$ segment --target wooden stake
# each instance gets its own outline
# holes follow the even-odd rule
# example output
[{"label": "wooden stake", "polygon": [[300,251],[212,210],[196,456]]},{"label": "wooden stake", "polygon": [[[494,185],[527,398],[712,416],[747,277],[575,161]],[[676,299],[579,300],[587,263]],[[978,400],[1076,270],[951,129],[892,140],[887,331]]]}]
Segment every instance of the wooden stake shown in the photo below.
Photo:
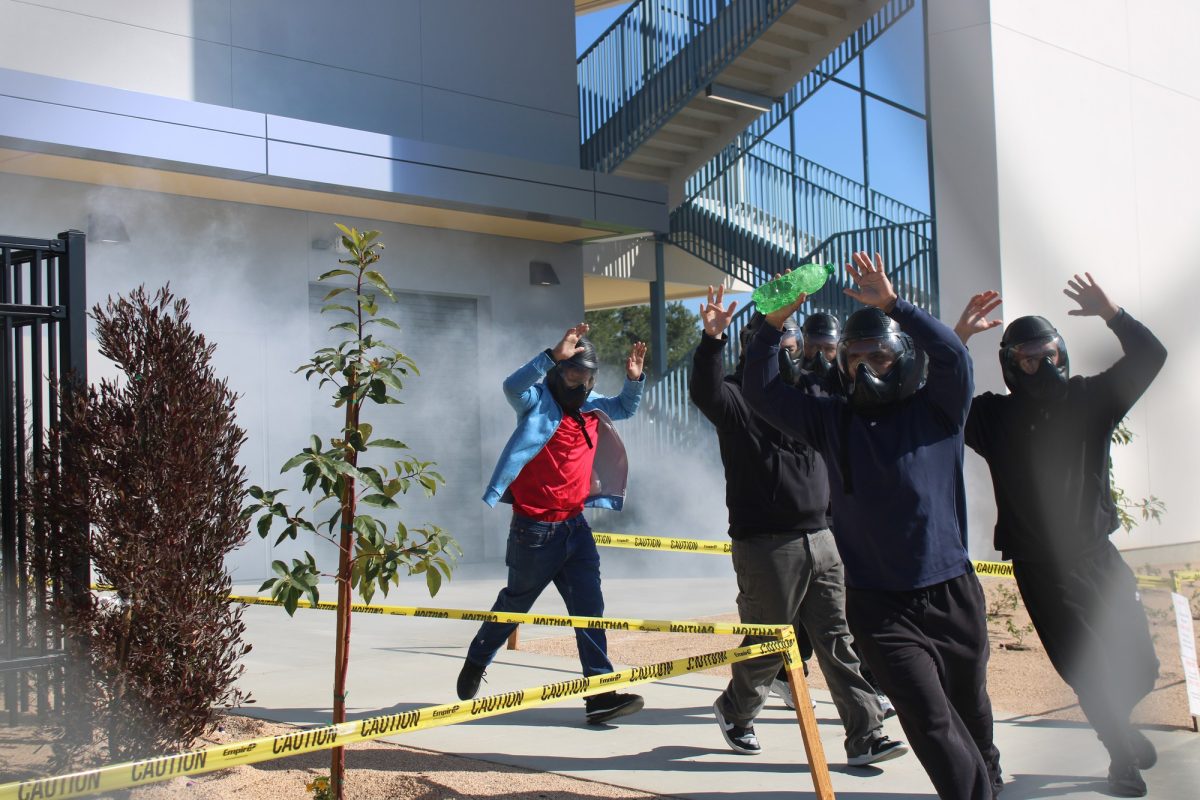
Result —
[{"label": "wooden stake", "polygon": [[507,650],[519,650],[519,625],[512,632],[508,638],[507,643]]},{"label": "wooden stake", "polygon": [[789,685],[807,756],[815,793],[818,800],[833,800],[835,796],[808,689],[803,672],[803,662],[794,642],[791,647],[784,655],[784,659],[789,678]]}]

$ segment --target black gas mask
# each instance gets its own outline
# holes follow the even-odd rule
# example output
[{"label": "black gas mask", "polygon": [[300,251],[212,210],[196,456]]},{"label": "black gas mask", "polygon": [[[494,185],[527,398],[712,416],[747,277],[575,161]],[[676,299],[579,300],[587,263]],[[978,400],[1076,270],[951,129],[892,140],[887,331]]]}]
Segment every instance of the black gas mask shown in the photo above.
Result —
[{"label": "black gas mask", "polygon": [[801,352],[799,338],[800,328],[790,316],[783,324],[783,334],[781,338],[778,356],[780,377],[786,384],[794,386],[799,382],[801,370],[800,364]]},{"label": "black gas mask", "polygon": [[815,313],[809,315],[801,328],[802,336],[802,346],[799,366],[804,370],[812,373],[820,379],[825,380],[834,372],[836,360],[836,348],[840,333],[837,318],[827,313]]},{"label": "black gas mask", "polygon": [[583,351],[575,354],[569,359],[559,362],[546,374],[546,385],[555,400],[567,415],[572,416],[577,415],[594,386],[599,363],[594,345],[585,337],[580,337],[576,347],[582,347]]},{"label": "black gas mask", "polygon": [[877,308],[864,308],[851,315],[840,338],[837,353],[839,375],[846,395],[855,411],[866,414],[876,413],[913,395],[925,382],[926,355],[916,347],[909,336],[901,332],[897,323]]},{"label": "black gas mask", "polygon": [[1005,383],[1013,395],[1023,400],[1039,403],[1051,403],[1066,397],[1069,378],[1069,359],[1065,344],[1060,335],[1049,321],[1039,316],[1026,316],[1013,321],[1006,329],[1001,340],[999,356]]}]

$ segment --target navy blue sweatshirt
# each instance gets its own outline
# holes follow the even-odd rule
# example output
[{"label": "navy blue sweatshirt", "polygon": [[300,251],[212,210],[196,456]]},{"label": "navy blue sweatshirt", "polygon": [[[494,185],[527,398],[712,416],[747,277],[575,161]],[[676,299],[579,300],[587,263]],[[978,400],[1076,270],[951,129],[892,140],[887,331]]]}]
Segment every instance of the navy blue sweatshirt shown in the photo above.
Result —
[{"label": "navy blue sweatshirt", "polygon": [[1120,341],[1124,355],[1111,368],[1095,376],[1070,378],[1065,399],[1050,404],[1031,403],[1017,396],[985,393],[974,399],[966,427],[966,443],[987,460],[992,477],[998,513],[994,544],[1007,559],[1034,561],[1061,561],[1083,556],[1108,546],[1108,537],[1120,523],[1110,492],[1109,449],[1113,429],[1148,387],[1166,361],[1166,348],[1149,330],[1123,310],[1107,324]]},{"label": "navy blue sweatshirt", "polygon": [[691,399],[716,428],[725,478],[730,538],[739,539],[754,535],[811,531],[829,527],[827,512],[829,499],[828,478],[823,460],[812,448],[781,433],[751,411],[742,396],[742,372],[724,376],[721,356],[728,339],[724,336],[719,340],[702,333],[701,341],[695,352],[689,390]]},{"label": "navy blue sweatshirt", "polygon": [[[781,332],[764,324],[748,349],[743,394],[750,407],[784,432],[811,445],[824,456],[830,477],[834,535],[845,567],[846,586],[858,590],[909,591],[941,583],[971,571],[971,563],[965,546],[967,522],[963,473],[963,429],[974,389],[969,353],[950,328],[901,298],[890,315],[929,358],[927,383],[909,399],[869,417],[853,412],[844,397],[815,397],[785,384],[779,377],[777,356]],[[846,493],[847,466],[851,475],[851,493]]]}]

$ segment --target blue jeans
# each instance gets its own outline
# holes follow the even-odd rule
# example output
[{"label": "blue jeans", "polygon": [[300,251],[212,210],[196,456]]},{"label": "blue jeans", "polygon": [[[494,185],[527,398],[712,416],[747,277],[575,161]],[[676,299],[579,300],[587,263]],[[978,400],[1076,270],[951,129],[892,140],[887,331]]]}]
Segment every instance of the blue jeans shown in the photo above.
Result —
[{"label": "blue jeans", "polygon": [[[565,602],[568,614],[574,616],[602,617],[604,610],[599,567],[599,557],[589,524],[581,514],[563,522],[541,522],[517,515],[513,516],[507,544],[506,563],[509,569],[507,585],[499,593],[491,611],[527,613],[551,580]],[[613,672],[608,656],[604,629],[576,629],[575,634],[583,675],[590,676]],[[487,666],[515,628],[516,624],[484,623],[470,645],[466,659],[478,665]]]}]

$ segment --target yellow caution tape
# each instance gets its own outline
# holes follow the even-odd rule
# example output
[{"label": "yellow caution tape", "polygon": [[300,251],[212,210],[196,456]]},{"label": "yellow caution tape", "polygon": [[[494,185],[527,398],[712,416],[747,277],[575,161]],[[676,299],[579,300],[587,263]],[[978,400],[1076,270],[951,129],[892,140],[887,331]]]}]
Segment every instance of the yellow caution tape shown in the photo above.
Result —
[{"label": "yellow caution tape", "polygon": [[[626,619],[534,614],[421,607],[388,606],[355,604],[350,609],[359,613],[486,622],[507,623],[613,630],[638,630],[643,631],[777,637],[791,632],[790,626],[732,623]],[[282,606],[281,602],[255,596],[230,595],[230,600],[251,605]],[[315,609],[331,611],[336,610],[336,603],[320,602]],[[299,608],[314,608],[307,600],[299,604]]]},{"label": "yellow caution tape", "polygon": [[781,655],[789,666],[801,663],[794,637],[789,636],[763,643],[668,661],[597,676],[584,677],[448,704],[429,706],[393,714],[134,761],[66,775],[0,785],[0,800],[60,800],[159,782],[176,777],[197,775],[227,768],[323,750],[387,736],[494,716],[576,697],[588,696],[639,683],[644,683],[773,654]]},{"label": "yellow caution tape", "polygon": [[673,552],[692,552],[726,555],[732,554],[732,545],[730,541],[696,540],[689,539],[593,532],[593,537],[597,545],[613,547],[655,550]]},{"label": "yellow caution tape", "polygon": [[[601,546],[676,552],[695,552],[728,555],[732,553],[732,541],[700,540],[668,537],[633,535],[602,532],[594,532],[593,536],[597,545]],[[1011,563],[1005,562],[982,561],[972,561],[977,574],[1013,578]]]},{"label": "yellow caution tape", "polygon": [[[724,555],[732,554],[732,541],[700,540],[680,538],[594,532],[593,536],[597,545],[601,546],[674,552],[694,552]],[[1200,571],[1172,573],[1175,581],[1168,577],[1136,575],[1140,588],[1171,588],[1181,582],[1190,581],[1200,581]],[[1012,564],[1007,562],[972,560],[976,574],[993,577],[1014,578]]]},{"label": "yellow caution tape", "polygon": [[976,574],[995,577],[1013,578],[1013,568],[1011,562],[999,562],[991,561],[973,560],[972,562]]}]

